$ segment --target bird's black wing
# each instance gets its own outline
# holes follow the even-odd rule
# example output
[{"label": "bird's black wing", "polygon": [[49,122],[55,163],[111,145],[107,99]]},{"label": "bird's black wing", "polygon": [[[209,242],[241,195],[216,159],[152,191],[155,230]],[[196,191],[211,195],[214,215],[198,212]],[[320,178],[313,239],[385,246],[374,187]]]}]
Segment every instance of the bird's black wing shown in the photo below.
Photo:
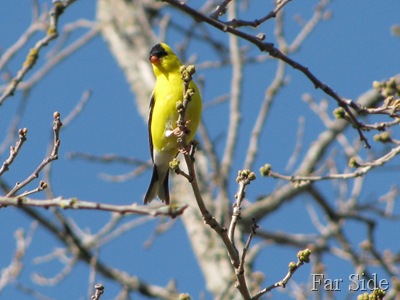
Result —
[{"label": "bird's black wing", "polygon": [[155,102],[154,95],[154,90],[153,93],[152,93],[149,105],[149,109],[148,124],[148,134],[150,150],[152,160],[154,163],[153,146],[151,130],[151,127],[153,110]]}]

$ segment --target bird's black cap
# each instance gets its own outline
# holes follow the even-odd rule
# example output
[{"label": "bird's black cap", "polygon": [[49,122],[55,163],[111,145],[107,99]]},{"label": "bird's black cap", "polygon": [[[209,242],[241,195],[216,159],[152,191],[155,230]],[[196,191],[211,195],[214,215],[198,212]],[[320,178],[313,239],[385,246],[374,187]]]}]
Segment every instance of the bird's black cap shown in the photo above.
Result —
[{"label": "bird's black cap", "polygon": [[155,56],[159,58],[166,56],[167,56],[167,52],[166,51],[162,46],[160,43],[153,46],[153,47],[150,51],[149,59],[150,58],[153,56]]}]

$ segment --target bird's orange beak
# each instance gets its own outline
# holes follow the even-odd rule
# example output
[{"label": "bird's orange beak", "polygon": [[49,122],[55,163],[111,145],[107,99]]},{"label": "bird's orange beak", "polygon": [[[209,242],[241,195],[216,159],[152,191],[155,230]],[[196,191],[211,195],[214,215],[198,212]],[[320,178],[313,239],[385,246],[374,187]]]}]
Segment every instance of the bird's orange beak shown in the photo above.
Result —
[{"label": "bird's orange beak", "polygon": [[161,60],[160,59],[160,58],[154,55],[150,57],[150,62],[153,64],[159,64]]}]

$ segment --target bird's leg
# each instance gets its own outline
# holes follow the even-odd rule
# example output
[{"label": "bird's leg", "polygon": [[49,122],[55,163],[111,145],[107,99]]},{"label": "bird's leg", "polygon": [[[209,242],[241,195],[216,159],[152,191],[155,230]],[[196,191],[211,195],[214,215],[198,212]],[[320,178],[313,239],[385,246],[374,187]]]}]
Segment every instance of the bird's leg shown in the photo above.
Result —
[{"label": "bird's leg", "polygon": [[189,155],[190,159],[194,162],[195,160],[194,156],[196,151],[196,147],[197,147],[199,143],[195,140],[192,140],[189,145],[186,146],[179,149],[179,152],[185,155]]}]

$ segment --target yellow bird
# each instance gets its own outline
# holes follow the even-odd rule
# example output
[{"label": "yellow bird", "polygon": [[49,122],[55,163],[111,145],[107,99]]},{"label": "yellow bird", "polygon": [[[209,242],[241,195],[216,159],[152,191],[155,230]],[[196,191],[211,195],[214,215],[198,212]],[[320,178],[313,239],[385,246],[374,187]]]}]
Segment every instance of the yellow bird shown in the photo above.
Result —
[{"label": "yellow bird", "polygon": [[[156,84],[151,99],[150,104],[148,125],[150,149],[153,165],[153,172],[150,184],[144,199],[144,204],[147,204],[157,197],[168,205],[170,201],[168,181],[169,173],[169,164],[179,153],[176,132],[178,116],[177,102],[182,102],[184,89],[180,71],[182,64],[179,59],[167,44],[163,43],[159,43],[151,49],[149,57],[156,79]],[[188,105],[185,115],[185,120],[188,121],[187,126],[190,131],[187,137],[187,141],[190,142],[194,136],[201,118],[202,104],[200,93],[194,81],[191,81],[189,87],[195,92]]]}]

